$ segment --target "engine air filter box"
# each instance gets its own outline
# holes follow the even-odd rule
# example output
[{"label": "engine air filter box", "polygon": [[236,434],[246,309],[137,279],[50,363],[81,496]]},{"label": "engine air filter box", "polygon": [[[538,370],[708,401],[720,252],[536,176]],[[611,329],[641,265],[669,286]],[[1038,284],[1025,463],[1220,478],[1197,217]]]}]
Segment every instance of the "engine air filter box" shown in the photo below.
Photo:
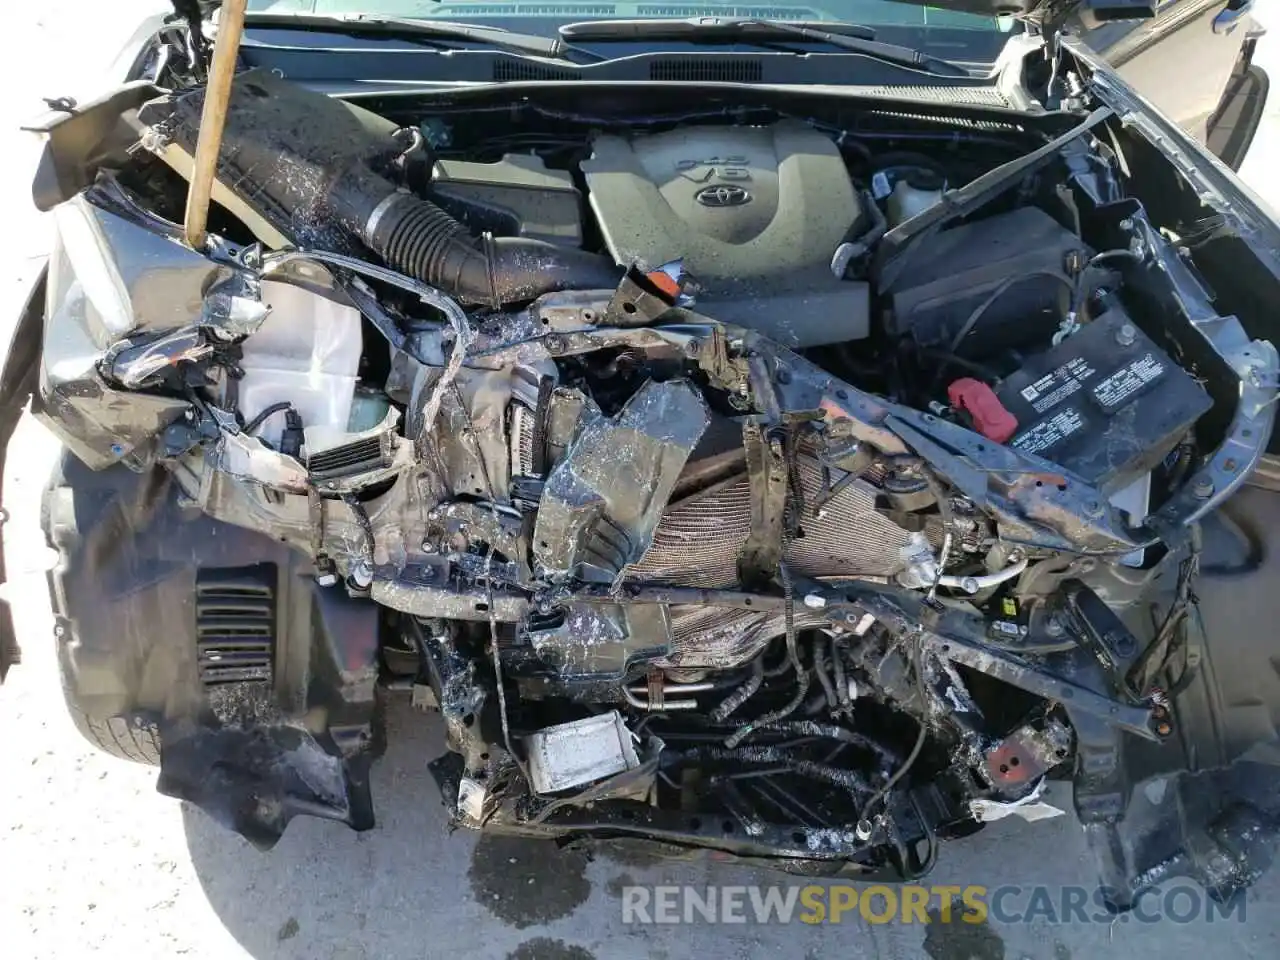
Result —
[{"label": "engine air filter box", "polygon": [[1195,422],[1213,405],[1210,397],[1197,381],[1157,346],[1119,306],[1114,306],[1057,346],[1033,358],[1000,386],[997,394],[1004,407],[1018,419],[1018,429],[1007,445],[1055,462],[1108,493],[1124,487],[1156,466]]}]

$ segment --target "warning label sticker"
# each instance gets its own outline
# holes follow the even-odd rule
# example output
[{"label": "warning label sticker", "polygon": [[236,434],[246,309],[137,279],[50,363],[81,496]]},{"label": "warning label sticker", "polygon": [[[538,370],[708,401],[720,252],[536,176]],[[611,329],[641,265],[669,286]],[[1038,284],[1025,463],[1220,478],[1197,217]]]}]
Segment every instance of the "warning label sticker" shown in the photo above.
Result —
[{"label": "warning label sticker", "polygon": [[1050,448],[1085,427],[1085,419],[1075,407],[1068,407],[1037,423],[1014,439],[1011,445],[1015,448],[1028,453],[1037,453]]},{"label": "warning label sticker", "polygon": [[1083,382],[1098,372],[1085,359],[1077,357],[1068,361],[1021,390],[1021,396],[1030,403],[1037,413],[1047,412],[1082,388]]},{"label": "warning label sticker", "polygon": [[1092,389],[1093,396],[1106,411],[1114,410],[1163,375],[1165,369],[1163,363],[1150,352],[1141,358],[1133,361],[1099,382]]}]

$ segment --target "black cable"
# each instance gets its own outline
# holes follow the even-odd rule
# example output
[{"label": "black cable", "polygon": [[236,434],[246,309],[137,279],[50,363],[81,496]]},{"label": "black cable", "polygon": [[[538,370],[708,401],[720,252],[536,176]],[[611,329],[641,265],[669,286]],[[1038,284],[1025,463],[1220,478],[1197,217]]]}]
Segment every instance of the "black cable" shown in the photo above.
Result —
[{"label": "black cable", "polygon": [[831,767],[812,761],[794,757],[777,746],[750,746],[735,748],[713,747],[696,747],[686,752],[685,756],[692,759],[785,765],[791,773],[821,780],[846,789],[856,797],[866,793],[870,787],[857,772],[850,769]]},{"label": "black cable", "polygon": [[794,631],[790,631],[788,638],[789,654],[792,658],[797,675],[797,689],[792,699],[782,707],[745,724],[725,739],[725,746],[731,749],[735,748],[756,729],[791,715],[803,702],[809,688],[809,671],[800,662],[798,649],[795,648]]},{"label": "black cable", "polygon": [[851,705],[851,697],[843,662],[844,646],[842,638],[833,636],[830,640],[830,646],[832,665],[837,697],[841,709],[847,711]]},{"label": "black cable", "polygon": [[722,721],[739,708],[758,691],[764,679],[763,651],[752,663],[752,675],[717,706],[710,711],[710,718],[714,721]]},{"label": "black cable", "polygon": [[1035,278],[1048,277],[1066,286],[1071,300],[1068,309],[1073,311],[1078,293],[1077,286],[1071,279],[1059,273],[1045,270],[1039,270],[1016,276],[1007,278],[997,285],[991,293],[978,304],[966,319],[949,345],[948,355],[936,372],[933,381],[933,389],[937,388],[963,341],[972,331],[984,314],[1004,293],[1017,284]]},{"label": "black cable", "polygon": [[242,433],[251,434],[259,427],[271,416],[292,408],[292,404],[288,401],[281,401],[270,405],[263,409],[249,421],[245,425],[242,429]]},{"label": "black cable", "polygon": [[921,716],[919,731],[914,746],[899,768],[872,797],[864,807],[860,819],[869,819],[877,803],[886,798],[891,790],[906,774],[911,768],[921,752],[928,733],[927,713],[928,697],[923,668],[924,657],[922,652],[923,640],[918,634],[915,639],[915,648],[913,652],[913,660],[916,672],[917,691],[925,716]]},{"label": "black cable", "polygon": [[[902,879],[908,882],[919,880],[930,873],[936,864],[939,848],[939,844],[936,831],[925,815],[916,797],[912,794],[910,801],[914,812],[922,827],[927,845],[927,850],[925,858],[919,867],[910,871],[902,870]],[[903,866],[907,866],[907,858],[903,855]]]},{"label": "black cable", "polygon": [[823,643],[820,641],[814,645],[813,654],[813,669],[823,690],[828,708],[834,710],[839,702],[833,683],[827,672],[827,659]]},{"label": "black cable", "polygon": [[1127,672],[1125,680],[1129,693],[1137,699],[1146,700],[1157,678],[1168,669],[1176,653],[1185,648],[1187,640],[1186,621],[1193,609],[1198,609],[1198,602],[1192,588],[1198,572],[1201,546],[1198,527],[1192,526],[1187,556],[1180,563],[1174,598],[1154,637]]}]

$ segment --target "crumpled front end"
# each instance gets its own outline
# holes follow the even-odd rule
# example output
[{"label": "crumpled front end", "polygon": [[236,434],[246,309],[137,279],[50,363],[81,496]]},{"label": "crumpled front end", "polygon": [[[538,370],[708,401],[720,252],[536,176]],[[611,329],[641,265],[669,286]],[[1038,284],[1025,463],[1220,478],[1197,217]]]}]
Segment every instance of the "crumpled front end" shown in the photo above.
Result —
[{"label": "crumpled front end", "polygon": [[[1263,319],[1210,263],[1225,239],[1280,296],[1280,266],[1207,194],[1175,210],[1159,188],[1174,171],[1099,100],[1093,110],[991,119],[981,136],[948,110],[868,116],[841,136],[839,104],[815,101],[802,121],[758,101],[709,125],[678,121],[678,104],[618,97],[604,126],[551,91],[509,111],[532,156],[507,154],[489,113],[407,100],[386,118],[257,71],[237,76],[217,174],[215,234],[192,250],[169,219],[198,141],[203,89],[171,89],[120,116],[138,159],[60,205],[35,409],[71,452],[48,494],[47,533],[62,559],[51,579],[72,699],[95,718],[130,718],[155,733],[162,791],[194,802],[264,846],[299,812],[370,827],[367,767],[378,746],[380,702],[400,692],[443,718],[448,751],[432,766],[456,822],[470,827],[575,840],[630,835],[824,871],[923,875],[941,843],[1004,816],[1045,815],[1044,783],[1066,778],[1120,908],[1164,865],[1179,864],[1223,896],[1247,881],[1269,851],[1277,812],[1226,790],[1186,838],[1157,835],[1133,809],[1136,783],[1182,770],[1188,796],[1204,763],[1189,699],[1208,653],[1195,616],[1203,518],[1246,479],[1271,433],[1280,364]],[[1117,142],[1155,166],[1141,178],[1114,158]],[[1195,218],[1212,214],[1225,230],[1197,240]],[[837,174],[842,188],[820,217],[821,191]]]}]

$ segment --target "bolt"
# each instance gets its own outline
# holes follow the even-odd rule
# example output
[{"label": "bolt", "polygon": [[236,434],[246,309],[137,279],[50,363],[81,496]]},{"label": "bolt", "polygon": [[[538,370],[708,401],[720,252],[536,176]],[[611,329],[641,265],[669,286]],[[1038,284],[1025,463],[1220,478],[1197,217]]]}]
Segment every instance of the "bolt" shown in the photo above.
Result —
[{"label": "bolt", "polygon": [[53,631],[55,638],[63,638],[66,634],[66,630],[64,626],[60,624],[56,624]]},{"label": "bolt", "polygon": [[372,584],[372,566],[366,561],[361,561],[352,568],[350,578],[353,585],[359,589],[366,589]]},{"label": "bolt", "polygon": [[1215,490],[1215,485],[1211,480],[1205,479],[1196,483],[1193,489],[1193,496],[1197,499],[1207,499],[1212,496]]},{"label": "bolt", "polygon": [[423,552],[427,554],[432,554],[436,552],[436,547],[434,543],[429,540],[423,540],[421,547]]},{"label": "bolt", "polygon": [[1100,516],[1102,514],[1103,510],[1102,504],[1098,501],[1094,500],[1095,501],[1089,501],[1086,507],[1086,511],[1089,516],[1096,517]]},{"label": "bolt", "polygon": [[1130,346],[1135,342],[1137,330],[1131,323],[1125,323],[1120,326],[1116,333],[1116,341],[1123,346]]},{"label": "bolt", "polygon": [[818,594],[811,593],[806,595],[803,599],[804,606],[809,609],[818,610],[825,608],[827,604],[826,598]]},{"label": "bolt", "polygon": [[1172,732],[1172,726],[1166,721],[1161,721],[1156,724],[1156,731],[1159,736],[1169,736]]},{"label": "bolt", "polygon": [[858,821],[855,827],[855,837],[860,841],[866,842],[871,837],[873,830],[873,825],[870,820],[864,818]]},{"label": "bolt", "polygon": [[1063,625],[1056,616],[1050,616],[1045,625],[1045,632],[1049,637],[1056,638],[1063,636],[1065,629]]},{"label": "bolt", "polygon": [[979,590],[979,584],[976,578],[968,576],[961,579],[960,584],[960,588],[966,593],[971,595],[976,594]]},{"label": "bolt", "polygon": [[1119,228],[1123,231],[1128,232],[1133,230],[1134,226],[1134,221],[1130,218],[1123,218],[1119,224]]}]

